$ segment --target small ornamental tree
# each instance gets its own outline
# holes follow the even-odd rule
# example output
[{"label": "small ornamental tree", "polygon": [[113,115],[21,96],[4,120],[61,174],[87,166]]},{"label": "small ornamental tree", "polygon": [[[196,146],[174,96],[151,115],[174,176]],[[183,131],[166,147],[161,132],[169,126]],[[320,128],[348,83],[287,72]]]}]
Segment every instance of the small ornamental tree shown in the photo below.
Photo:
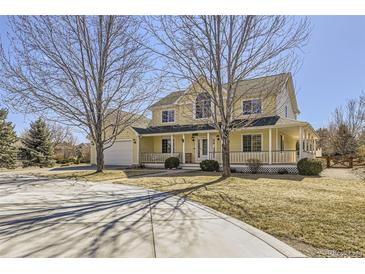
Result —
[{"label": "small ornamental tree", "polygon": [[357,145],[356,139],[352,132],[348,129],[350,128],[344,124],[340,124],[337,129],[332,139],[333,147],[334,145],[335,152],[341,155],[348,155],[356,153]]},{"label": "small ornamental tree", "polygon": [[8,113],[5,109],[0,109],[0,167],[10,168],[14,168],[16,160],[17,147],[16,149],[15,144],[17,140],[16,134],[14,130],[14,127],[11,122],[7,122],[6,120]]},{"label": "small ornamental tree", "polygon": [[40,118],[31,124],[30,128],[26,135],[23,139],[22,142],[24,146],[23,150],[24,166],[38,166],[42,167],[47,166],[51,166],[54,164],[53,157],[53,149],[49,131],[45,122]]}]

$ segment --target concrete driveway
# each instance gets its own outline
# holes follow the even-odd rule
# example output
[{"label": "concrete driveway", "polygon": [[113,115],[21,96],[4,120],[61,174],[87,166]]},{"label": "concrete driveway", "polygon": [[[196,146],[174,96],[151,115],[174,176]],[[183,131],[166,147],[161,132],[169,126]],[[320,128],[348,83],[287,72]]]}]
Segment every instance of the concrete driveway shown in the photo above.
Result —
[{"label": "concrete driveway", "polygon": [[1,173],[0,178],[0,257],[302,257],[302,254],[271,236],[246,224],[203,206],[169,194],[124,185],[105,183],[77,182],[71,180],[49,179],[9,173]]}]

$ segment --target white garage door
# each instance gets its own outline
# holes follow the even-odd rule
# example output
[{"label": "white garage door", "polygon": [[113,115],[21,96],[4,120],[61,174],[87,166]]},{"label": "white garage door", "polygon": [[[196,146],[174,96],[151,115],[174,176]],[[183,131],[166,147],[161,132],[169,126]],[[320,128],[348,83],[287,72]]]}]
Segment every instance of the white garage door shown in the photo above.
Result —
[{"label": "white garage door", "polygon": [[119,140],[121,141],[116,141],[112,146],[104,151],[105,166],[106,165],[131,165],[132,163],[132,141],[130,140]]}]

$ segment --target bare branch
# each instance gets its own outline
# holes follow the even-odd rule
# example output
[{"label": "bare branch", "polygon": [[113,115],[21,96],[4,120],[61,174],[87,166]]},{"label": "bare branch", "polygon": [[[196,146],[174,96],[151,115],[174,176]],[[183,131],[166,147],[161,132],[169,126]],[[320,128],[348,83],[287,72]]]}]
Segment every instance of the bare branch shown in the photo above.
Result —
[{"label": "bare branch", "polygon": [[2,43],[0,51],[0,87],[7,92],[6,99],[17,111],[38,113],[60,123],[83,129],[97,148],[97,159],[98,171],[103,167],[103,150],[111,146],[120,132],[138,120],[154,100],[156,96],[155,74],[152,70],[152,61],[148,50],[142,45],[146,42],[140,30],[140,23],[137,17],[125,16],[17,16],[9,18],[9,23],[12,31],[9,37],[10,45],[7,49]]}]

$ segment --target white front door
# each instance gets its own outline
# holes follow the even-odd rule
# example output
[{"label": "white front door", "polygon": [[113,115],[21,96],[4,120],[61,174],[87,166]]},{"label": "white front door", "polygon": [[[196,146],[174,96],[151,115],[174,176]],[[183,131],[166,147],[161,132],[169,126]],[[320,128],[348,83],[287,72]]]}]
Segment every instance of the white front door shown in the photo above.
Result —
[{"label": "white front door", "polygon": [[197,162],[201,162],[202,161],[208,159],[208,140],[206,139],[198,139],[196,151]]}]

